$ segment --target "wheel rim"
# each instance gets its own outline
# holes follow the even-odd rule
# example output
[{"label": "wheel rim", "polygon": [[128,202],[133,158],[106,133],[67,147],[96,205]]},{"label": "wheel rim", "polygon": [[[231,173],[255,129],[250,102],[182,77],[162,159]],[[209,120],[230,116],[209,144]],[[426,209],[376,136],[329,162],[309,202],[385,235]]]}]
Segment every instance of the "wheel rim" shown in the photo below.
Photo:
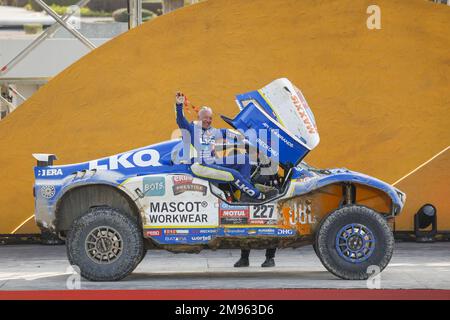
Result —
[{"label": "wheel rim", "polygon": [[90,232],[86,239],[85,245],[85,249],[87,254],[92,261],[99,264],[108,264],[113,262],[118,259],[121,255],[123,251],[123,244],[122,239],[119,233],[114,229],[110,227],[101,226],[96,228]]},{"label": "wheel rim", "polygon": [[375,238],[372,232],[368,227],[361,224],[348,224],[339,230],[336,236],[336,249],[340,257],[349,262],[357,264],[366,261],[373,253],[375,249]]}]

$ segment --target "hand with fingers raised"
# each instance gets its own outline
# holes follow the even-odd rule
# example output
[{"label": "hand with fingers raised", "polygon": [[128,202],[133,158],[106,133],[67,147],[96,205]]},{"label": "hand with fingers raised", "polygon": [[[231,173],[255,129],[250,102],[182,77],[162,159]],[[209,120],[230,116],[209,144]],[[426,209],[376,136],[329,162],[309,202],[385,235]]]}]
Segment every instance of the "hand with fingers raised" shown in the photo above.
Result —
[{"label": "hand with fingers raised", "polygon": [[176,104],[178,105],[182,105],[184,106],[186,102],[186,98],[184,94],[181,92],[177,92],[175,96]]}]

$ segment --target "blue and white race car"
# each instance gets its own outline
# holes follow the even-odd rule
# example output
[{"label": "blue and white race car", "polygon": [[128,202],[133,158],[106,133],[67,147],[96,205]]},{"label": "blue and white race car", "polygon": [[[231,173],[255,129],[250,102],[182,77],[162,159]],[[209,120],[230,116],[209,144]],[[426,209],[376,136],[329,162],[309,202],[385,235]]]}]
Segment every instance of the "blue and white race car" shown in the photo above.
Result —
[{"label": "blue and white race car", "polygon": [[240,111],[234,119],[222,117],[228,124],[247,138],[249,130],[253,132],[246,147],[229,143],[218,147],[219,152],[247,153],[253,155],[252,182],[260,191],[275,190],[274,197],[259,202],[247,203],[241,200],[238,190],[231,183],[212,182],[193,175],[188,161],[183,160],[183,143],[180,139],[167,141],[88,162],[68,165],[54,166],[55,154],[33,154],[36,159],[34,192],[36,222],[43,232],[51,232],[66,241],[69,262],[79,267],[83,278],[95,281],[119,280],[130,274],[144,257],[148,249],[164,249],[174,252],[186,252],[197,253],[204,249],[238,248],[257,249],[295,247],[312,244],[323,265],[331,272],[342,279],[368,279],[368,266],[378,266],[381,271],[386,267],[393,253],[394,240],[390,225],[403,208],[406,197],[401,191],[378,179],[346,169],[315,169],[301,160],[318,145],[319,137],[314,117],[302,93],[288,79],[276,80],[259,90],[235,96]]}]

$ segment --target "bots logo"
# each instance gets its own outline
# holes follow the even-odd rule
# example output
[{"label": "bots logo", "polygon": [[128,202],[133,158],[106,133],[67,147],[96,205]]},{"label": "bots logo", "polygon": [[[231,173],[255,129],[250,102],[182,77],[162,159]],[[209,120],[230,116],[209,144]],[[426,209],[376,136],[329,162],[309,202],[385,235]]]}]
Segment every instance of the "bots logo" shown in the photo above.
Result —
[{"label": "bots logo", "polygon": [[45,185],[41,187],[40,192],[42,196],[43,197],[47,199],[51,199],[55,194],[55,187],[52,185]]}]

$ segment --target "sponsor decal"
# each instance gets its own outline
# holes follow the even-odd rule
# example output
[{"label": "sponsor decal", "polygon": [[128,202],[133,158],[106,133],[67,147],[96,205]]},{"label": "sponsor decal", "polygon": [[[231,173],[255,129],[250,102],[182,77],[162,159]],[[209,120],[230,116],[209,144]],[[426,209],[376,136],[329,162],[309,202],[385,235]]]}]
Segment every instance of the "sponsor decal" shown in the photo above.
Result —
[{"label": "sponsor decal", "polygon": [[180,223],[184,224],[189,223],[193,224],[194,223],[203,223],[207,224],[208,222],[208,215],[206,214],[185,214],[181,215],[153,215],[149,216],[149,219],[152,224],[158,223],[161,224],[175,224]]},{"label": "sponsor decal", "polygon": [[300,224],[301,225],[311,224],[315,224],[317,220],[316,217],[312,215],[312,200],[302,200],[293,203],[292,207],[289,207],[289,224],[294,225]]},{"label": "sponsor decal", "polygon": [[243,236],[264,235],[273,235],[271,236],[280,235],[292,235],[295,233],[291,230],[286,229],[287,230],[287,232],[281,232],[280,234],[279,230],[285,230],[285,229],[271,228],[260,228],[256,229],[240,228],[226,228],[225,231],[225,235],[232,236]]},{"label": "sponsor decal", "polygon": [[239,218],[243,218],[248,217],[248,209],[244,209],[240,210],[240,209],[238,210],[229,210],[223,211],[221,215],[222,217]]},{"label": "sponsor decal", "polygon": [[225,234],[228,235],[246,235],[248,233],[248,229],[244,228],[226,228],[224,231]]},{"label": "sponsor decal", "polygon": [[296,182],[300,183],[304,183],[316,177],[305,176],[305,177],[296,178],[295,181]]},{"label": "sponsor decal", "polygon": [[38,177],[59,176],[64,174],[63,173],[62,169],[39,169],[38,172]]},{"label": "sponsor decal", "polygon": [[271,204],[267,204],[269,205],[260,205],[252,206],[251,214],[250,218],[253,220],[276,220],[277,218],[276,214],[275,213],[275,205]]},{"label": "sponsor decal", "polygon": [[207,186],[200,184],[196,184],[192,183],[193,179],[193,177],[192,176],[184,175],[174,175],[176,176],[172,177],[173,185],[172,190],[173,188],[173,194],[176,196],[188,191],[197,192],[203,193],[204,197],[207,193]]},{"label": "sponsor decal", "polygon": [[170,213],[179,212],[177,213],[184,212],[198,212],[202,208],[206,208],[209,204],[205,201],[192,201],[194,202],[186,201],[175,202],[173,201],[171,202],[151,202],[149,206],[150,213]]},{"label": "sponsor decal", "polygon": [[151,224],[203,224],[208,225],[208,215],[207,211],[208,203],[205,201],[182,201],[178,202],[150,202],[149,207],[149,215],[148,219]]},{"label": "sponsor decal", "polygon": [[165,194],[165,178],[163,177],[144,177],[143,180],[143,195],[146,196],[164,196]]},{"label": "sponsor decal", "polygon": [[157,166],[161,166],[160,159],[160,155],[158,151],[153,149],[147,149],[145,150],[141,150],[134,153],[133,152],[129,152],[118,155],[114,155],[108,158],[100,160],[94,160],[89,162],[89,170],[95,169],[100,170],[111,170],[126,169],[140,167]]},{"label": "sponsor decal", "polygon": [[266,220],[257,220],[253,219],[248,222],[251,224],[256,224],[260,225],[261,224],[265,224],[266,222]]},{"label": "sponsor decal", "polygon": [[161,236],[162,234],[162,230],[158,230],[160,229],[156,230],[147,230],[146,232],[146,236],[148,237]]},{"label": "sponsor decal", "polygon": [[303,169],[296,169],[296,173],[294,173],[294,176],[297,175],[297,177],[293,179],[293,182],[303,183],[308,181],[314,179],[318,178],[318,176]]},{"label": "sponsor decal", "polygon": [[271,128],[268,124],[264,122],[263,125],[263,126],[276,136],[286,144],[290,147],[292,148],[294,147],[293,143],[289,141],[279,133],[279,130]]},{"label": "sponsor decal", "polygon": [[279,153],[266,143],[266,142],[259,138],[258,138],[255,140],[259,143],[257,144],[261,146],[265,149],[272,155],[275,157],[278,157]]},{"label": "sponsor decal", "polygon": [[206,148],[210,147],[210,146],[215,144],[216,140],[216,136],[218,133],[214,128],[210,128],[206,130],[202,130],[199,126],[195,126],[196,133],[200,134],[199,135],[200,140],[200,144]]},{"label": "sponsor decal", "polygon": [[218,230],[216,229],[199,229],[195,228],[197,229],[191,229],[191,234],[214,234],[218,233]]},{"label": "sponsor decal", "polygon": [[238,188],[246,193],[250,196],[254,196],[255,195],[255,191],[249,188],[238,179],[237,178],[234,184],[238,187]]},{"label": "sponsor decal", "polygon": [[250,211],[248,206],[236,206],[230,205],[224,202],[220,201],[219,208],[219,215],[221,224],[248,224],[249,213]]},{"label": "sponsor decal", "polygon": [[260,228],[262,229],[258,229],[257,232],[260,235],[275,235],[277,229],[273,228]]},{"label": "sponsor decal", "polygon": [[164,234],[168,235],[179,234],[188,234],[190,233],[189,230],[183,229],[165,229],[164,232]]},{"label": "sponsor decal", "polygon": [[278,221],[276,220],[267,220],[251,219],[253,220],[249,220],[249,224],[256,225],[277,225],[278,223]]},{"label": "sponsor decal", "polygon": [[164,236],[164,241],[173,242],[187,242],[188,240],[188,238],[183,236],[166,236],[165,238]]},{"label": "sponsor decal", "polygon": [[222,211],[231,210],[249,210],[249,208],[248,206],[238,205],[231,205],[223,201],[219,201],[220,203],[220,208]]},{"label": "sponsor decal", "polygon": [[220,221],[221,224],[224,225],[241,225],[246,224],[248,223],[246,218],[221,218]]},{"label": "sponsor decal", "polygon": [[310,120],[309,116],[308,116],[305,108],[300,100],[297,95],[291,94],[291,99],[300,117],[304,123],[309,134],[314,134],[318,131],[314,125]]},{"label": "sponsor decal", "polygon": [[291,236],[295,234],[294,230],[292,229],[277,229],[277,235],[280,236]]},{"label": "sponsor decal", "polygon": [[193,241],[199,241],[203,242],[205,241],[209,241],[213,238],[212,237],[211,235],[207,236],[203,235],[204,236],[191,236],[190,240]]},{"label": "sponsor decal", "polygon": [[42,187],[41,185],[40,192],[41,196],[47,199],[49,199],[53,198],[56,192],[55,186],[51,185],[43,185]]}]

